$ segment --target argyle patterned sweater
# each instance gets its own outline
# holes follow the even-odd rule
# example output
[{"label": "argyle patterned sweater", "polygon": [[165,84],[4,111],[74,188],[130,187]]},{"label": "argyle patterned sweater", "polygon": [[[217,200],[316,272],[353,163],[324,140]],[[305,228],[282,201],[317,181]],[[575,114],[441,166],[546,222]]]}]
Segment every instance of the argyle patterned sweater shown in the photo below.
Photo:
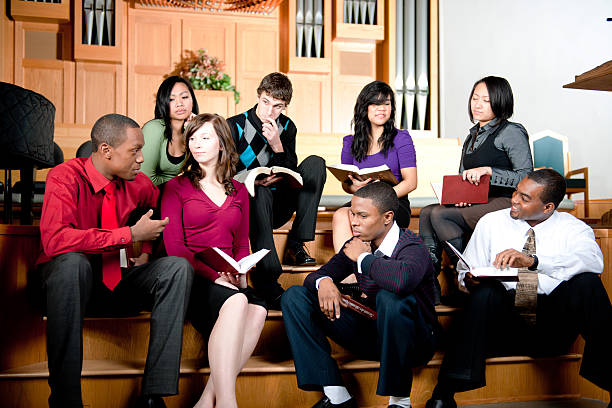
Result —
[{"label": "argyle patterned sweater", "polygon": [[247,170],[262,166],[280,166],[296,170],[297,168],[296,139],[297,129],[294,123],[286,116],[281,114],[276,122],[279,130],[281,142],[283,146],[284,152],[280,153],[274,153],[262,133],[262,123],[256,114],[256,105],[247,111],[227,119],[240,160],[237,166],[237,173]]}]

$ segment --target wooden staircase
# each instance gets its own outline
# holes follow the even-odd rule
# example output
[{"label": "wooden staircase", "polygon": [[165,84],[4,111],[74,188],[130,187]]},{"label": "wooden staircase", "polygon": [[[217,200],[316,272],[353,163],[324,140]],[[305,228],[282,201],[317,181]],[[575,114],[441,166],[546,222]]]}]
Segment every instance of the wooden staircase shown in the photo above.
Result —
[{"label": "wooden staircase", "polygon": [[[28,271],[34,263],[40,246],[37,227],[0,225],[0,267],[2,283],[0,287],[0,325],[3,329],[0,342],[0,407],[46,407],[49,393],[45,346],[45,323],[26,290]],[[82,378],[84,404],[90,407],[129,407],[139,394],[149,334],[149,313],[142,313],[136,316],[120,318],[87,318],[84,324],[84,360]],[[541,359],[519,356],[487,359],[487,386],[481,389],[459,394],[458,403],[466,403],[586,397],[607,399],[607,394],[578,378],[581,345],[578,341],[572,352],[561,357]],[[297,387],[294,367],[280,311],[270,311],[257,348],[236,382],[238,401],[240,407],[311,407],[320,397],[320,393],[300,391]],[[168,407],[188,407],[197,401],[209,373],[206,361],[206,342],[188,322],[185,326],[179,395],[165,398]],[[340,364],[346,384],[355,395],[360,407],[387,407],[388,398],[375,395],[379,362],[357,359],[337,344],[332,344],[332,349]],[[444,352],[439,351],[425,367],[414,370],[414,381],[411,395],[414,407],[422,407],[431,395]],[[318,222],[315,241],[308,245],[311,255],[322,265],[332,254],[330,214],[322,213]],[[280,282],[285,287],[301,283],[308,272],[316,267],[286,267]],[[442,325],[447,326],[457,309],[443,306],[437,308]],[[274,233],[278,253],[283,254],[288,228],[281,228]],[[609,248],[604,252],[608,272],[611,254]],[[612,247],[607,239],[603,244]]]}]

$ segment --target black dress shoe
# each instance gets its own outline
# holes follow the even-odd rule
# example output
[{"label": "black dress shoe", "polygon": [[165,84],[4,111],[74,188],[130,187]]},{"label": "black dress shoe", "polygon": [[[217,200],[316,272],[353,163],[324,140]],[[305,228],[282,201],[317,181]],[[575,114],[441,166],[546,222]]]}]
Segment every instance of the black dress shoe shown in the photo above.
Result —
[{"label": "black dress shoe", "polygon": [[299,266],[312,266],[316,265],[316,260],[309,255],[303,243],[296,248],[287,247],[284,255],[283,262],[288,265]]},{"label": "black dress shoe", "polygon": [[166,408],[163,398],[160,396],[148,396],[142,395],[144,396],[140,396],[136,402],[135,408]]},{"label": "black dress shoe", "polygon": [[354,398],[350,398],[350,399],[340,404],[332,404],[328,397],[327,396],[323,396],[323,398],[315,404],[312,408],[357,408],[357,406]]},{"label": "black dress shoe", "polygon": [[454,399],[446,400],[435,399],[431,399],[426,402],[425,408],[457,408],[457,405]]}]

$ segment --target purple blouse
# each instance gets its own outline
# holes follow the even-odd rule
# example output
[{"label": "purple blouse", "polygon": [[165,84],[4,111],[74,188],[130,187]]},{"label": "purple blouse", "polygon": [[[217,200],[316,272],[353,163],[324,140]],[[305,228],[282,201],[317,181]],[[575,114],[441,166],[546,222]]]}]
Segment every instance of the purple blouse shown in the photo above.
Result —
[{"label": "purple blouse", "polygon": [[341,156],[341,164],[351,164],[356,165],[359,169],[379,166],[383,164],[387,165],[398,180],[402,181],[401,168],[416,167],[416,153],[412,139],[407,130],[398,130],[393,142],[394,146],[388,150],[387,157],[381,152],[371,155],[366,156],[361,162],[357,162],[351,153],[351,147],[353,140],[353,135],[348,135],[343,138],[343,146]]},{"label": "purple blouse", "polygon": [[191,264],[196,272],[213,281],[218,278],[218,273],[196,258],[195,254],[207,247],[217,247],[238,261],[249,254],[249,199],[247,191],[243,184],[233,181],[236,191],[234,195],[226,196],[225,201],[221,206],[217,206],[201,189],[195,189],[186,176],[178,176],[167,182],[163,192],[161,204],[161,218],[169,217],[169,223],[163,232],[163,240],[168,255],[185,257]]}]

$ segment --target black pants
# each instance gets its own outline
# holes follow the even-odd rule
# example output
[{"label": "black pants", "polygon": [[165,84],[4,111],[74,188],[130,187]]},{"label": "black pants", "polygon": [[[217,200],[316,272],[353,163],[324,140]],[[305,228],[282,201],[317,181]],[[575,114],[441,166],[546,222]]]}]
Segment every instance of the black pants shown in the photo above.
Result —
[{"label": "black pants", "polygon": [[513,307],[515,290],[508,291],[497,281],[481,283],[472,290],[463,315],[452,328],[449,343],[438,378],[440,386],[449,391],[459,392],[475,389],[485,385],[485,359],[490,356],[511,355],[553,356],[566,353],[579,333],[586,341],[580,373],[585,378],[602,388],[611,391],[612,341],[612,308],[607,294],[598,275],[591,273],[582,273],[562,283],[549,295],[539,295],[537,301],[536,327],[527,327]]},{"label": "black pants", "polygon": [[289,234],[289,239],[305,242],[314,240],[318,206],[326,179],[326,172],[325,161],[317,156],[308,156],[296,169],[303,179],[303,188],[296,190],[287,188],[282,185],[268,187],[256,186],[255,195],[250,201],[249,235],[252,252],[255,252],[263,248],[270,249],[270,253],[265,256],[251,273],[251,280],[256,290],[266,297],[273,296],[280,293],[281,289],[277,281],[282,272],[281,262],[274,246],[273,229],[281,226],[291,219],[292,215],[296,214],[292,228]]},{"label": "black pants", "polygon": [[403,297],[384,290],[379,291],[376,298],[377,321],[370,320],[350,310],[343,308],[339,319],[332,321],[326,318],[320,310],[317,294],[302,286],[292,286],[283,294],[281,302],[285,327],[291,345],[299,388],[306,390],[321,390],[323,386],[344,385],[336,362],[331,356],[331,351],[327,336],[361,358],[380,361],[380,367],[377,394],[404,397],[410,395],[412,380],[412,367],[420,366],[429,361],[434,351],[434,336],[431,326],[423,320],[414,296]]},{"label": "black pants", "polygon": [[82,331],[84,315],[110,315],[145,309],[151,309],[150,335],[149,346],[142,387],[142,394],[177,395],[184,318],[187,308],[193,277],[193,268],[184,258],[165,257],[140,266],[122,270],[122,278],[114,291],[110,291],[102,282],[100,267],[93,267],[88,257],[80,253],[66,253],[41,266],[43,289],[46,294],[47,334],[47,347],[49,371],[49,383],[51,390],[49,401],[50,407],[82,407],[80,382],[83,353]]}]

